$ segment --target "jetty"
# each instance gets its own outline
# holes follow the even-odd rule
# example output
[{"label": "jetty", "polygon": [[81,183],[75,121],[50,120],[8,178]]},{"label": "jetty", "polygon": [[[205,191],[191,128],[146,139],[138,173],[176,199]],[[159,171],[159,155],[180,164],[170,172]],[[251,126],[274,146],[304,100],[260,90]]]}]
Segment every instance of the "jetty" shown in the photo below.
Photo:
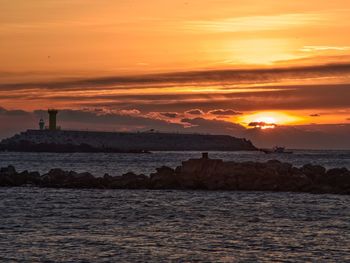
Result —
[{"label": "jetty", "polygon": [[86,188],[103,189],[148,189],[152,190],[171,189],[178,190],[243,191],[297,192],[321,194],[350,194],[350,171],[345,168],[335,168],[327,170],[323,166],[307,164],[299,168],[288,163],[272,160],[264,163],[256,162],[225,162],[220,159],[211,159],[205,152],[201,158],[187,160],[174,169],[164,166],[157,168],[155,172],[149,175],[137,174],[131,172],[121,175],[112,175],[106,174],[102,177],[95,177],[89,173],[77,173],[73,171],[64,171],[58,168],[52,169],[48,173],[41,175],[37,172],[17,172],[14,166],[10,166],[0,169],[0,186],[6,187],[33,186],[37,187],[82,189]]}]

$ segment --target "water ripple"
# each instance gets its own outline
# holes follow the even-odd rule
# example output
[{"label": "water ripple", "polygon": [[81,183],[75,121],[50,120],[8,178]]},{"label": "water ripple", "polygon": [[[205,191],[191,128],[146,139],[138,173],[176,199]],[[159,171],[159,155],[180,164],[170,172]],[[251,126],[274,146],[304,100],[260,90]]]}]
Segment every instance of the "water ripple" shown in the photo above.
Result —
[{"label": "water ripple", "polygon": [[328,262],[350,262],[350,221],[349,196],[296,194],[285,193],[235,192],[118,190],[81,190],[26,188],[1,188],[0,196],[0,261],[35,262],[39,261],[52,262],[231,262],[303,262],[307,261]]}]

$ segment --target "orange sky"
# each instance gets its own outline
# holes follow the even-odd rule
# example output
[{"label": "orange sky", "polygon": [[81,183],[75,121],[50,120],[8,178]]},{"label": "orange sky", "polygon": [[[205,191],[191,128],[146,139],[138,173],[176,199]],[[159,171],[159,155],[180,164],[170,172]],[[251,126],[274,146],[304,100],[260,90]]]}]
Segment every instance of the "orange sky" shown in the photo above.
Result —
[{"label": "orange sky", "polygon": [[[35,110],[50,107],[79,109],[100,107],[115,110],[138,110],[144,114],[169,111],[181,114],[191,109],[199,109],[206,113],[206,118],[217,118],[222,116],[208,114],[210,110],[220,109],[238,111],[239,115],[225,115],[225,119],[245,125],[257,114],[274,115],[280,124],[349,123],[350,111],[350,67],[346,66],[350,57],[350,2],[346,0],[325,1],[321,0],[296,1],[256,0],[152,0],[143,1],[117,0],[0,0],[0,106],[9,109]],[[152,75],[151,79],[139,81],[139,77],[145,74],[175,72],[176,77],[169,80],[166,75]],[[195,80],[177,80],[185,75],[198,70],[205,72]],[[343,68],[326,67],[319,69],[317,65],[344,64]],[[274,72],[280,68],[293,68],[289,73]],[[212,70],[230,71],[216,77]],[[114,79],[119,76],[130,76],[125,80]],[[241,73],[239,69],[246,69],[249,73]],[[260,70],[272,70],[261,75]]]}]

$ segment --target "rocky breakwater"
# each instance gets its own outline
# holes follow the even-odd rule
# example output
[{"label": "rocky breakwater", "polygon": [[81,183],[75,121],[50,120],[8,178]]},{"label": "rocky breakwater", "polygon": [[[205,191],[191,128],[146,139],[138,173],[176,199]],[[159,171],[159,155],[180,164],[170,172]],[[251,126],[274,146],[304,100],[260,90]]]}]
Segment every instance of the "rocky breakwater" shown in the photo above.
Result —
[{"label": "rocky breakwater", "polygon": [[36,172],[30,172],[26,171],[18,173],[12,166],[0,169],[0,186],[31,186],[58,188],[87,188],[110,189],[181,189],[204,190],[249,191],[277,191],[344,194],[350,194],[350,171],[345,168],[338,168],[327,170],[323,166],[309,164],[299,168],[295,167],[288,163],[283,163],[276,160],[272,160],[264,163],[252,162],[227,162],[217,159],[210,159],[207,154],[203,154],[202,158],[198,159],[191,159],[182,163],[183,164],[175,169],[163,166],[157,169],[155,173],[148,175],[139,175],[132,173],[128,173],[121,176],[114,176],[106,175],[102,177],[95,177],[89,173],[78,173],[71,171],[64,171],[60,169],[53,169],[46,174],[42,175]]}]

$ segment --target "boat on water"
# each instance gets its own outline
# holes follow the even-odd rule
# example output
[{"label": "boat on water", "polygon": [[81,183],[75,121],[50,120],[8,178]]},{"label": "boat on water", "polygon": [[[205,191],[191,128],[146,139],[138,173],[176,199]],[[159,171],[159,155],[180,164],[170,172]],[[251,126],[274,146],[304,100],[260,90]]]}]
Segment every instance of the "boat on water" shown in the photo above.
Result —
[{"label": "boat on water", "polygon": [[267,154],[277,153],[278,154],[290,154],[294,153],[291,151],[287,151],[285,147],[277,146],[276,146],[271,149],[261,149],[261,151]]}]

